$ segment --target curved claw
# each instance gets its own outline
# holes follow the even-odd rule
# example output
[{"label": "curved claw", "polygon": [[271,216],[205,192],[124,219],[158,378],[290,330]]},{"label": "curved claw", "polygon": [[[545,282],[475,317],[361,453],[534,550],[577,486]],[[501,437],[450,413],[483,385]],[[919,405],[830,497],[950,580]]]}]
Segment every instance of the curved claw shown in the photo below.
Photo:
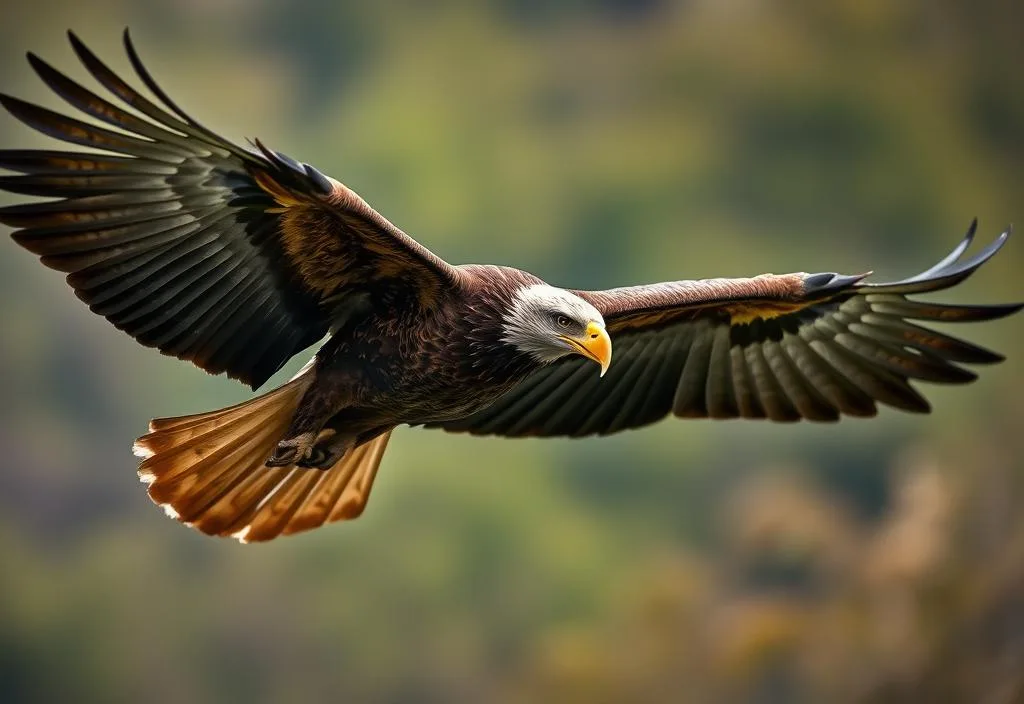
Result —
[{"label": "curved claw", "polygon": [[305,433],[296,437],[280,441],[270,456],[265,462],[266,467],[282,467],[308,460],[313,450],[313,444],[316,438],[316,433]]}]

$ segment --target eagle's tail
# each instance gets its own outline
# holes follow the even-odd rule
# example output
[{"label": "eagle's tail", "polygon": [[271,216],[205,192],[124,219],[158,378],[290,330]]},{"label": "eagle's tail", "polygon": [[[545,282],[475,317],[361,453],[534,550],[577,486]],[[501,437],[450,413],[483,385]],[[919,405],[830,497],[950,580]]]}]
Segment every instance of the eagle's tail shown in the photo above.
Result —
[{"label": "eagle's tail", "polygon": [[331,521],[354,518],[361,515],[390,435],[390,431],[348,452],[338,463],[326,470],[294,466],[266,467],[264,463],[286,431],[312,375],[302,373],[288,383],[264,395],[235,406],[197,415],[152,420],[149,433],[135,441],[134,453],[144,459],[139,468],[140,479],[149,485],[148,493],[170,516],[207,534],[236,537],[244,542],[270,540],[277,536],[311,529]]}]

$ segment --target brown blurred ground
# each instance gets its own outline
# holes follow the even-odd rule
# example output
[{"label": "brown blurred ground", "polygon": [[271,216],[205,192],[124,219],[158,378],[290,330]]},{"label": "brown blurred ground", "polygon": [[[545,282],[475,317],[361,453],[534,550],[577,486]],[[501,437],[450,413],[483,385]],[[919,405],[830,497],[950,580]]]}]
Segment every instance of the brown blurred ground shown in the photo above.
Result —
[{"label": "brown blurred ground", "polygon": [[[0,701],[698,702],[1016,702],[1024,695],[1024,321],[1016,318],[967,331],[1011,358],[969,388],[926,388],[937,410],[923,419],[886,411],[878,420],[820,427],[681,421],[601,441],[499,441],[402,430],[393,441],[366,515],[355,523],[251,548],[204,538],[169,521],[146,500],[128,448],[152,416],[202,411],[244,398],[245,390],[139,347],[83,308],[59,280],[6,240],[0,248]],[[1008,1],[746,0],[344,2],[49,0],[4,5],[0,27],[0,90],[56,106],[21,58],[29,48],[81,78],[62,34],[69,26],[120,69],[119,32],[127,24],[155,75],[187,110],[236,141],[252,135],[343,180],[395,222],[452,262],[497,261],[527,268],[559,285],[602,287],[662,279],[808,270],[910,274],[938,260],[977,214],[987,237],[1024,214],[1024,8]],[[1015,242],[951,298],[990,303],[1024,298],[1024,245]],[[0,148],[51,144],[6,117],[0,121]]]}]

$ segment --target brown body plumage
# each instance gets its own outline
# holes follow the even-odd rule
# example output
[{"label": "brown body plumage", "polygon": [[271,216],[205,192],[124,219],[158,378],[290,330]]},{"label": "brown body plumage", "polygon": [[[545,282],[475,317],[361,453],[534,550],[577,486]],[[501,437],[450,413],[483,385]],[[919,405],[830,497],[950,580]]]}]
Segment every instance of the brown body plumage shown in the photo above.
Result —
[{"label": "brown body plumage", "polygon": [[1008,233],[971,258],[964,257],[975,229],[942,262],[915,277],[889,284],[869,284],[860,276],[803,273],[668,283],[592,292],[554,288],[529,273],[498,266],[451,266],[396,228],[345,186],[256,142],[249,151],[208,131],[174,104],[146,72],[125,34],[125,45],[134,69],[162,106],[128,86],[71,34],[72,46],[93,77],[126,107],[91,93],[30,53],[32,68],[70,105],[115,130],[0,95],[0,102],[17,118],[45,134],[102,152],[0,150],[0,165],[16,174],[0,177],[0,189],[58,199],[0,209],[0,221],[15,228],[14,239],[51,267],[68,273],[68,282],[90,307],[143,344],[259,387],[293,355],[329,335],[316,357],[291,382],[239,406],[194,416],[156,420],[135,445],[151,497],[176,517],[207,533],[260,541],[360,515],[393,428],[407,424],[506,436],[584,436],[638,427],[669,416],[834,421],[842,415],[873,416],[879,402],[916,413],[930,408],[909,380],[962,384],[976,377],[961,365],[997,362],[999,355],[914,323],[990,320],[1018,311],[1021,305],[963,306],[919,302],[906,296],[949,288],[966,278],[999,249]]},{"label": "brown body plumage", "polygon": [[[500,267],[478,266],[460,268],[457,286],[435,297],[430,308],[416,310],[384,297],[379,304],[369,301],[345,317],[319,352],[307,373],[313,380],[286,435],[288,439],[306,436],[312,441],[325,430],[329,435],[313,453],[312,466],[329,467],[347,450],[398,425],[438,423],[463,418],[487,406],[538,368],[530,357],[507,347],[501,340],[502,319],[518,289],[541,281],[525,272]],[[271,463],[293,459],[290,452]]]}]

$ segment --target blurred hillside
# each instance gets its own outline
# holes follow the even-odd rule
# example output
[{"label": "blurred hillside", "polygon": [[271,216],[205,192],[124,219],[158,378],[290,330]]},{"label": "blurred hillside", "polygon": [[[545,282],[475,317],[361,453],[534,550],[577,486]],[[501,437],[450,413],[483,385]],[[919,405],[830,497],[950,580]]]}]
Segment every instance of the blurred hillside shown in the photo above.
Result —
[{"label": "blurred hillside", "polygon": [[[0,701],[701,702],[1015,702],[1024,696],[1024,319],[957,330],[1009,356],[968,388],[926,387],[936,412],[924,418],[884,410],[879,419],[826,426],[678,421],[604,440],[516,442],[401,430],[392,442],[363,518],[259,547],[207,539],[165,518],[146,498],[129,447],[149,418],[202,411],[247,398],[245,389],[140,347],[84,308],[60,279],[3,236],[0,247]],[[126,24],[155,77],[184,108],[235,142],[251,135],[346,182],[391,220],[453,263],[488,260],[523,267],[556,284],[582,288],[771,271],[876,271],[880,278],[914,273],[939,260],[977,214],[984,240],[1024,217],[1024,5],[1006,0],[831,0],[701,0],[293,2],[226,0],[40,0],[5,5],[0,30],[0,90],[59,108],[22,59],[28,49],[82,79],[63,32],[71,27],[111,65],[129,72],[118,41]],[[992,302],[1024,299],[1024,245],[1014,242],[947,300]],[[0,148],[55,144],[2,115]]]}]

